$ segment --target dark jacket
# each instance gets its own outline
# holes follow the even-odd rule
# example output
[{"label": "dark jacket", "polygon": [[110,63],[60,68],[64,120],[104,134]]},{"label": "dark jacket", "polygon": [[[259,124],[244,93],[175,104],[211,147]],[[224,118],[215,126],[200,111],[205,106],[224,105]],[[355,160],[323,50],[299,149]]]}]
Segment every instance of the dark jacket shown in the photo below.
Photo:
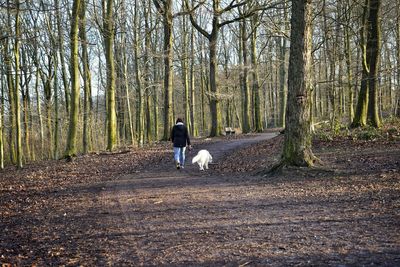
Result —
[{"label": "dark jacket", "polygon": [[171,141],[173,142],[173,146],[176,147],[184,147],[187,145],[185,144],[190,145],[190,139],[188,131],[186,126],[182,123],[177,123],[177,124],[173,126],[171,133]]}]

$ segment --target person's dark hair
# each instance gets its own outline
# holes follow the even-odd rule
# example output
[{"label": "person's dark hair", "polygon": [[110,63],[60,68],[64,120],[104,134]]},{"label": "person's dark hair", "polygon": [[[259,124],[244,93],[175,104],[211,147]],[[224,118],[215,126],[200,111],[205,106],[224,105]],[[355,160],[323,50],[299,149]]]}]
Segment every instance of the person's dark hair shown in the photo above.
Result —
[{"label": "person's dark hair", "polygon": [[184,121],[180,118],[177,118],[176,123],[182,122]]}]

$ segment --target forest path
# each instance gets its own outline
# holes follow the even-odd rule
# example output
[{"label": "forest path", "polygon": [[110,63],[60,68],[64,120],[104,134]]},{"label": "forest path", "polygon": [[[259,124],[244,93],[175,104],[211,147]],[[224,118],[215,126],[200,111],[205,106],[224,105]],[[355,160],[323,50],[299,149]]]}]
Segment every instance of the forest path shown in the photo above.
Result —
[{"label": "forest path", "polygon": [[[218,264],[217,259],[225,263],[228,258],[218,253],[223,253],[223,249],[212,251],[211,243],[223,245],[224,236],[214,235],[218,228],[225,224],[229,227],[235,227],[236,215],[230,213],[228,206],[231,201],[240,201],[242,193],[248,189],[243,187],[235,187],[235,182],[229,178],[214,174],[213,169],[218,167],[218,162],[222,160],[224,156],[239,148],[249,146],[275,137],[278,133],[260,133],[234,139],[224,139],[205,144],[198,144],[193,139],[193,150],[187,153],[185,169],[177,170],[174,165],[171,151],[171,162],[149,167],[144,172],[126,175],[117,180],[108,182],[99,199],[103,207],[107,207],[109,212],[109,227],[114,233],[108,233],[108,241],[114,244],[107,249],[107,262],[131,265],[143,264],[147,265],[172,264],[185,265],[202,263],[206,265]],[[192,164],[191,160],[200,149],[207,149],[213,155],[213,161],[209,170],[199,171],[197,164]],[[226,198],[222,203],[220,198]]]}]

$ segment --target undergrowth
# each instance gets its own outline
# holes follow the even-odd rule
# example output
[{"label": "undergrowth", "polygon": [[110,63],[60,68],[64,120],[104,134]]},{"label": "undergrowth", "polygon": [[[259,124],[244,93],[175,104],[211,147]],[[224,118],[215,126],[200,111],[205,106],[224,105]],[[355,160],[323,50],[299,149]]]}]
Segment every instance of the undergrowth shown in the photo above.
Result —
[{"label": "undergrowth", "polygon": [[337,123],[332,127],[328,123],[315,130],[314,134],[316,138],[325,141],[331,141],[337,138],[347,138],[353,140],[358,140],[371,141],[383,139],[392,140],[400,140],[400,118],[395,117],[391,117],[391,118],[384,120],[381,127],[377,128],[370,126],[351,128],[348,125]]}]

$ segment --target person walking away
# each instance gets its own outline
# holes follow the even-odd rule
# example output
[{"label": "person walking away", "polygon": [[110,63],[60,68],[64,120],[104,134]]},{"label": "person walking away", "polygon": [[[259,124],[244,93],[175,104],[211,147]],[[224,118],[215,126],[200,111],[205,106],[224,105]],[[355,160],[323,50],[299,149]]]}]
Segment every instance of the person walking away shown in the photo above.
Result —
[{"label": "person walking away", "polygon": [[185,161],[185,157],[186,147],[187,145],[190,151],[191,147],[190,138],[187,127],[184,124],[182,119],[181,118],[177,118],[176,123],[173,127],[171,133],[171,141],[173,142],[173,146],[174,158],[176,166],[177,169],[184,168]]}]

